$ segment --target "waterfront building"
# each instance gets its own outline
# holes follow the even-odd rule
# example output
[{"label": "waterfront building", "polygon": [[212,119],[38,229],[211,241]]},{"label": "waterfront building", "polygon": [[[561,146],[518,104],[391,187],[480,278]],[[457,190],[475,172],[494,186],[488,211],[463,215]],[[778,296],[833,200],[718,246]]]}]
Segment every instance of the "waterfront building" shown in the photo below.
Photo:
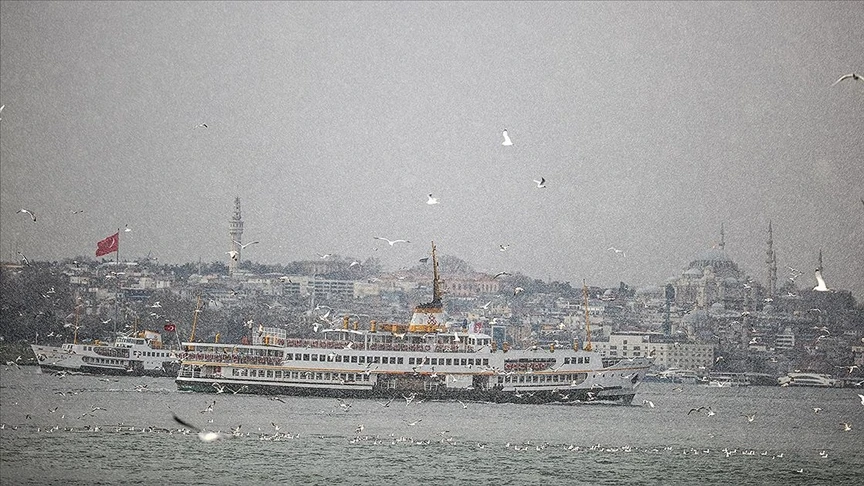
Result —
[{"label": "waterfront building", "polygon": [[242,237],[243,231],[243,222],[241,212],[240,199],[239,196],[235,198],[234,212],[229,221],[229,235],[231,239],[229,256],[228,261],[229,276],[233,276],[237,269],[237,265],[241,260]]},{"label": "waterfront building", "polygon": [[630,358],[646,356],[654,356],[654,368],[663,369],[671,367],[696,370],[711,369],[715,361],[714,353],[716,347],[712,344],[697,344],[685,342],[671,341],[662,333],[650,332],[615,332],[610,334],[608,341],[592,342],[593,348],[605,357]]}]

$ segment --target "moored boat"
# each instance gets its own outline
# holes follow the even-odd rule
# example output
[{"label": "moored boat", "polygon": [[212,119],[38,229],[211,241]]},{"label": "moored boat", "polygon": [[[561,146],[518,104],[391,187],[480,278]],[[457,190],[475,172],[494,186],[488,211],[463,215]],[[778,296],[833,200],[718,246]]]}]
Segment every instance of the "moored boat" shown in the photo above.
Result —
[{"label": "moored boat", "polygon": [[826,374],[803,372],[790,372],[786,375],[778,378],[778,383],[782,386],[800,386],[823,387],[836,387],[841,386],[840,382]]},{"label": "moored boat", "polygon": [[433,243],[433,297],[431,302],[416,306],[409,324],[379,324],[371,320],[367,329],[359,329],[359,324],[343,317],[341,329],[323,329],[320,339],[292,339],[281,329],[260,326],[252,338],[252,344],[182,343],[185,349],[176,382],[178,389],[202,392],[223,392],[335,397],[340,398],[392,398],[530,403],[570,403],[592,401],[615,401],[629,404],[652,362],[648,357],[604,360],[600,353],[591,350],[590,340],[583,348],[550,346],[513,349],[505,342],[499,346],[489,335],[478,331],[448,326],[441,299],[436,253]]}]

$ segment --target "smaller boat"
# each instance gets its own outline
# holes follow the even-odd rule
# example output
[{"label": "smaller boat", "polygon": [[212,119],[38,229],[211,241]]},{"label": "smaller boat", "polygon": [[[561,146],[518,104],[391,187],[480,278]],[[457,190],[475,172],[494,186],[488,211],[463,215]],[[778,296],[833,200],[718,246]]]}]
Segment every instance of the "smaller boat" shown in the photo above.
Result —
[{"label": "smaller boat", "polygon": [[700,379],[694,370],[680,369],[675,367],[671,367],[665,370],[655,373],[648,374],[645,381],[682,384],[696,384]]},{"label": "smaller boat", "polygon": [[180,362],[177,352],[163,347],[160,333],[152,331],[145,331],[129,336],[119,334],[112,344],[100,343],[66,343],[59,347],[34,344],[30,346],[37,358],[40,368],[44,370],[81,372],[95,374],[143,376],[176,376]]},{"label": "smaller boat", "polygon": [[751,385],[746,373],[720,372],[710,372],[707,378],[707,384],[704,386],[713,387],[722,387],[745,386]]},{"label": "smaller boat", "polygon": [[839,381],[826,374],[803,372],[790,372],[786,375],[778,378],[778,383],[782,386],[800,386],[823,387],[837,387],[841,386]]}]

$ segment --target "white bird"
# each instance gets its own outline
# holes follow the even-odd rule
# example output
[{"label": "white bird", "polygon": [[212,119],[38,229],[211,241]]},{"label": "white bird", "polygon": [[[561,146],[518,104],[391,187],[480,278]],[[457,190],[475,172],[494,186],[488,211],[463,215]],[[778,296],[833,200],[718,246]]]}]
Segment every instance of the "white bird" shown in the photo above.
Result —
[{"label": "white bird", "polygon": [[621,252],[622,256],[626,257],[626,254],[624,250],[621,250],[614,247],[610,247],[606,249],[608,250],[606,251],[613,251],[617,254]]},{"label": "white bird", "polygon": [[506,129],[504,129],[502,134],[504,139],[504,140],[501,145],[507,146],[511,146],[512,142],[510,138]]},{"label": "white bird", "polygon": [[[1,107],[0,105],[0,111],[1,113],[4,107],[5,109],[5,105],[4,103]],[[2,119],[1,117],[0,119]]]},{"label": "white bird", "polygon": [[260,243],[259,241],[255,241],[245,244],[243,244],[235,240],[231,240],[236,244],[239,245],[241,250],[251,245]]},{"label": "white bird", "polygon": [[232,260],[237,261],[239,257],[239,252],[235,250],[232,250],[224,253],[229,254]]},{"label": "white bird", "polygon": [[859,399],[860,398],[862,406],[864,406],[864,395],[860,394],[858,394]]},{"label": "white bird", "polygon": [[353,260],[349,266],[350,267],[352,267],[356,265],[361,265],[361,263],[360,262],[355,260],[354,262]]},{"label": "white bird", "polygon": [[514,292],[513,294],[514,296],[524,291],[525,290],[521,287],[516,287],[515,289],[514,287]]},{"label": "white bird", "polygon": [[396,245],[394,244],[402,242],[405,243],[410,243],[410,241],[408,240],[400,239],[394,240],[390,240],[386,238],[376,236],[372,238],[385,241],[391,246]]},{"label": "white bird", "polygon": [[545,182],[545,178],[541,177],[541,179],[539,180],[533,180],[537,185],[538,188],[546,188]]},{"label": "white bird", "polygon": [[31,211],[27,209],[22,208],[17,211],[16,214],[19,213],[24,213],[29,214],[33,221],[34,222],[36,222],[36,218],[35,214]]},{"label": "white bird", "polygon": [[21,251],[17,251],[17,254],[21,257],[21,261],[26,265],[29,265],[29,260]]},{"label": "white bird", "polygon": [[200,124],[195,127],[197,128],[208,128],[208,125],[205,123],[200,123]]},{"label": "white bird", "polygon": [[650,408],[654,408],[655,406],[653,402],[649,400],[645,399],[643,399],[642,404],[645,405],[649,406]]},{"label": "white bird", "polygon": [[428,197],[427,204],[430,205],[438,204],[439,203],[438,199],[433,197],[431,193],[427,195],[429,196]]},{"label": "white bird", "polygon": [[756,419],[755,418],[756,413],[755,412],[752,414],[748,414],[750,415],[744,414],[743,414],[740,416],[746,417],[748,421],[748,422],[752,422]]},{"label": "white bird", "polygon": [[817,280],[818,285],[813,288],[814,291],[829,291],[821,274],[821,269],[817,268],[815,271],[815,276]]},{"label": "white bird", "polygon": [[493,302],[491,301],[490,301],[485,304],[486,305],[480,306],[484,309],[488,309],[489,305]]},{"label": "white bird", "polygon": [[500,244],[499,246],[499,250],[503,252],[507,250],[508,249],[510,245],[506,245]]},{"label": "white bird", "polygon": [[840,425],[843,425],[844,429],[843,430],[847,432],[852,430],[852,428],[851,424],[841,422]]},{"label": "white bird", "polygon": [[130,232],[133,230],[127,226],[129,225],[127,224],[126,224],[125,227],[124,232]]},{"label": "white bird", "polygon": [[857,81],[861,81],[863,79],[861,75],[857,75],[859,74],[853,72],[853,73],[846,74],[842,76],[836,81],[832,84],[832,87],[837,84],[846,79],[850,78]]},{"label": "white bird", "polygon": [[217,440],[229,438],[234,436],[226,434],[219,432],[209,432],[198,428],[184,421],[178,417],[174,413],[173,415],[174,420],[180,424],[192,430],[197,433],[198,438],[203,442],[213,442]]},{"label": "white bird", "polygon": [[216,382],[215,382],[211,384],[215,389],[217,394],[219,394],[224,393],[225,389],[225,386],[220,384]]},{"label": "white bird", "polygon": [[325,259],[331,256],[332,255],[328,253],[326,254],[318,254],[321,259]]},{"label": "white bird", "polygon": [[467,409],[468,408],[466,404],[460,400],[456,400],[459,402],[463,409]]},{"label": "white bird", "polygon": [[511,274],[505,271],[501,271],[503,272],[498,272],[497,274],[493,276],[493,279],[495,279],[501,276],[510,276]]}]

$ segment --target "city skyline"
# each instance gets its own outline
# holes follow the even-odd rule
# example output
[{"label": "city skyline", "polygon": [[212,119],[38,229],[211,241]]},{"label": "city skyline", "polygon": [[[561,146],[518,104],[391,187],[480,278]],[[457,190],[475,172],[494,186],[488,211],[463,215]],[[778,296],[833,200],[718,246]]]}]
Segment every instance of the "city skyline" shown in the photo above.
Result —
[{"label": "city skyline", "polygon": [[[0,102],[5,106],[0,124],[0,258],[15,261],[18,250],[35,262],[93,254],[95,243],[121,229],[121,260],[154,256],[162,263],[227,261],[231,243],[226,227],[235,196],[243,199],[244,239],[261,243],[243,250],[243,259],[267,263],[313,260],[323,253],[377,259],[390,271],[418,261],[434,239],[442,254],[456,255],[484,273],[521,272],[536,278],[611,287],[622,281],[638,286],[656,285],[679,274],[693,256],[720,243],[719,230],[724,226],[724,251],[750,276],[766,285],[766,231],[771,221],[779,287],[788,266],[801,270],[802,288],[812,288],[820,250],[828,288],[851,290],[858,301],[864,296],[864,209],[861,205],[864,82],[839,78],[864,66],[864,53],[847,35],[864,21],[864,11],[853,3],[599,3],[374,3],[361,5],[310,3],[3,3],[0,9]],[[373,237],[411,240],[392,247]],[[513,145],[503,145],[505,128]]]}]

